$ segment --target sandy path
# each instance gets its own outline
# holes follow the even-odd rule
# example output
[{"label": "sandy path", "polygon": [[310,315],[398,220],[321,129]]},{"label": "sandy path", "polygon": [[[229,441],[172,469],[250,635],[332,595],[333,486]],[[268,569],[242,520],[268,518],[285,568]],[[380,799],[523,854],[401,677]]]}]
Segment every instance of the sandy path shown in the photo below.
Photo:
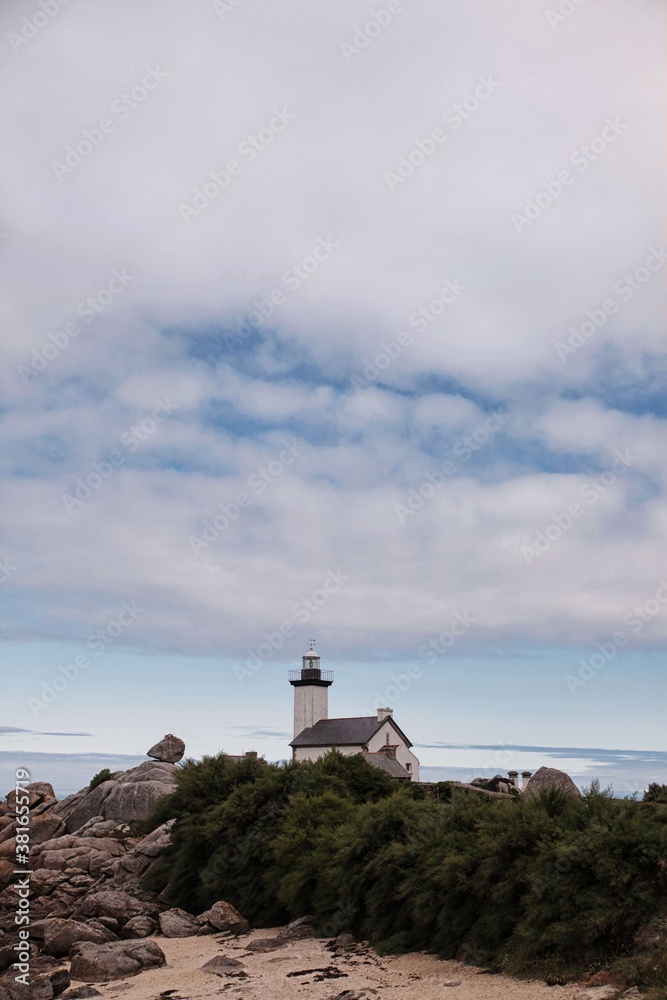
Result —
[{"label": "sandy path", "polygon": [[[327,948],[324,940],[310,939],[292,942],[278,950],[261,954],[246,952],[244,945],[252,938],[274,936],[278,931],[255,931],[238,939],[217,940],[211,937],[176,939],[156,938],[167,958],[167,965],[161,969],[149,970],[134,978],[96,986],[105,1000],[156,1000],[167,991],[172,991],[165,1000],[206,1000],[222,996],[235,1000],[331,1000],[345,990],[377,990],[377,1000],[440,1000],[444,997],[460,1000],[573,1000],[579,991],[576,987],[548,987],[541,983],[521,981],[479,973],[456,962],[447,962],[419,953],[381,959],[366,949],[335,956]],[[216,954],[238,959],[244,963],[247,978],[223,977],[201,972],[201,966]],[[289,977],[289,973],[333,967],[343,974],[316,982],[316,973]],[[461,986],[454,988],[443,988],[446,979],[461,979]],[[368,994],[368,1000],[375,1000],[375,994]]]}]

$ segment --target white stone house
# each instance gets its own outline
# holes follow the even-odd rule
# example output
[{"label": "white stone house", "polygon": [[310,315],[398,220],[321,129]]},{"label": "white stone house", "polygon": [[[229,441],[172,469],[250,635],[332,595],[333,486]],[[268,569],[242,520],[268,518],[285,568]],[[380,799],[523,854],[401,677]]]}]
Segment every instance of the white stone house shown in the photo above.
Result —
[{"label": "white stone house", "polygon": [[344,754],[361,754],[371,764],[382,769],[398,780],[419,781],[419,761],[411,749],[413,745],[394,720],[392,708],[379,708],[376,715],[346,718],[328,718],[328,691],[333,682],[333,672],[320,670],[320,656],[311,649],[302,657],[302,669],[290,671],[289,680],[294,689],[294,738],[291,743],[294,761],[316,760],[335,749]]}]

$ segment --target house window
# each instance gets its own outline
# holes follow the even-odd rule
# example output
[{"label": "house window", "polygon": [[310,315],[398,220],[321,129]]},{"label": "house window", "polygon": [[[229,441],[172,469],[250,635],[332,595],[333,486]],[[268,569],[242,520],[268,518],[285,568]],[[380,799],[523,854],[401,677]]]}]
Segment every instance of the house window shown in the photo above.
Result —
[{"label": "house window", "polygon": [[410,772],[412,771],[412,764],[407,762],[405,766],[407,771]]}]

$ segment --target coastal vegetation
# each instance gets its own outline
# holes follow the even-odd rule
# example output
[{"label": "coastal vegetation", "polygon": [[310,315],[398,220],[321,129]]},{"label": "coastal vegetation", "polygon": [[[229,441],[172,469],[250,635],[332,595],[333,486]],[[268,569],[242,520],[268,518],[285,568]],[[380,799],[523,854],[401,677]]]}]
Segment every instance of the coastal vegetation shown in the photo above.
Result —
[{"label": "coastal vegetation", "polygon": [[89,792],[93,791],[97,786],[111,779],[111,773],[109,768],[104,768],[95,774],[91,780],[88,787]]},{"label": "coastal vegetation", "polygon": [[549,790],[536,799],[519,796],[502,799],[444,786],[438,799],[428,795],[424,785],[399,784],[358,757],[333,753],[318,761],[275,765],[253,758],[235,759],[222,754],[184,763],[174,793],[157,803],[149,828],[174,818],[173,843],[160,865],[149,874],[147,888],[160,890],[166,903],[199,913],[221,898],[235,905],[254,926],[274,926],[310,913],[320,933],[332,936],[348,930],[385,953],[419,949],[515,975],[540,977],[555,984],[605,972],[631,985],[655,989],[667,986],[667,803],[661,794],[653,793],[644,801],[614,798],[595,783],[578,799]]}]

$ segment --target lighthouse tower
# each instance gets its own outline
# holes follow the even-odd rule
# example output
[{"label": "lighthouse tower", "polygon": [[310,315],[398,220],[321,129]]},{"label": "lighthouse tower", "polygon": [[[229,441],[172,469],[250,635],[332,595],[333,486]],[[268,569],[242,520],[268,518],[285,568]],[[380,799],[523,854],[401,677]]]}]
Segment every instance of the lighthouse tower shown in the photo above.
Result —
[{"label": "lighthouse tower", "polygon": [[328,688],[333,684],[333,671],[321,671],[319,655],[314,651],[314,639],[310,644],[308,651],[302,656],[302,669],[289,671],[289,680],[294,689],[294,733],[295,737],[321,720],[328,718]]}]

